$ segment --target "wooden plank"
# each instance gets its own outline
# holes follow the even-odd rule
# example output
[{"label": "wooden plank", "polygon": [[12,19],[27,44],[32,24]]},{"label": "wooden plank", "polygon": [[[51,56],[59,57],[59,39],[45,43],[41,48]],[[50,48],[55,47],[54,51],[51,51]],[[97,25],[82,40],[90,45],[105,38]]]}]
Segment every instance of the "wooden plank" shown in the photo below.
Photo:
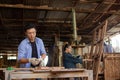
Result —
[{"label": "wooden plank", "polygon": [[120,80],[120,53],[116,54],[112,53],[114,54],[104,54],[105,58],[104,56],[104,76],[105,80]]},{"label": "wooden plank", "polygon": [[51,72],[70,72],[72,71],[75,72],[73,71],[78,72],[82,72],[86,70],[84,69],[66,69],[56,70],[52,69],[54,70],[51,70]]}]

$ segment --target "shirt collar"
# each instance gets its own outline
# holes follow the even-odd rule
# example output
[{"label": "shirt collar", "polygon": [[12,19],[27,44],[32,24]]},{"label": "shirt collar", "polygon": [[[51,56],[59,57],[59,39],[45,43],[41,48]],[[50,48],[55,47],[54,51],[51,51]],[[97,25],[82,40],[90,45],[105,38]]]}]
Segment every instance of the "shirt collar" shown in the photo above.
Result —
[{"label": "shirt collar", "polygon": [[[30,42],[28,38],[27,37],[26,40],[29,44]],[[37,39],[35,37],[35,42],[37,42]]]}]

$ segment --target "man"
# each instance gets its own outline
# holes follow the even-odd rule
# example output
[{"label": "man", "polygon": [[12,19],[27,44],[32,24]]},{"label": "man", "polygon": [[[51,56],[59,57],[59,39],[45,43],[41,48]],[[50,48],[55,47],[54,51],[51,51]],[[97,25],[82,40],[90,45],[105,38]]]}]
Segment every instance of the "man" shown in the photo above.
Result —
[{"label": "man", "polygon": [[46,53],[43,42],[40,38],[36,37],[36,28],[34,24],[29,24],[27,25],[26,25],[24,29],[26,37],[24,40],[22,40],[18,47],[18,62],[20,63],[20,67],[23,68],[27,68],[39,66],[40,62],[46,57]]}]

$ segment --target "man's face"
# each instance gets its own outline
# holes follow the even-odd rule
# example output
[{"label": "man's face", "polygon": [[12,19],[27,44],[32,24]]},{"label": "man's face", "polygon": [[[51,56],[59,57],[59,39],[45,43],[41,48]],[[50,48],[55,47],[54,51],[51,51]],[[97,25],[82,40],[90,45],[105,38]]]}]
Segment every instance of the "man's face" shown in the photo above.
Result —
[{"label": "man's face", "polygon": [[26,35],[31,42],[33,42],[35,40],[36,34],[36,29],[34,28],[30,28],[32,29],[28,29],[25,34],[26,34]]}]

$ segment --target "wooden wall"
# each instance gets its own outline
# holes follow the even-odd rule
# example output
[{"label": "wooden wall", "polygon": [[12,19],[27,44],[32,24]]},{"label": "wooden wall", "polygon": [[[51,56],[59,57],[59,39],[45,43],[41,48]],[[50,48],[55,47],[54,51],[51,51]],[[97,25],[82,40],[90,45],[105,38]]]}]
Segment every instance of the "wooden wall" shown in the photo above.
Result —
[{"label": "wooden wall", "polygon": [[105,54],[104,57],[104,76],[105,80],[120,80],[120,53],[116,54],[118,53],[114,53],[112,54]]}]

